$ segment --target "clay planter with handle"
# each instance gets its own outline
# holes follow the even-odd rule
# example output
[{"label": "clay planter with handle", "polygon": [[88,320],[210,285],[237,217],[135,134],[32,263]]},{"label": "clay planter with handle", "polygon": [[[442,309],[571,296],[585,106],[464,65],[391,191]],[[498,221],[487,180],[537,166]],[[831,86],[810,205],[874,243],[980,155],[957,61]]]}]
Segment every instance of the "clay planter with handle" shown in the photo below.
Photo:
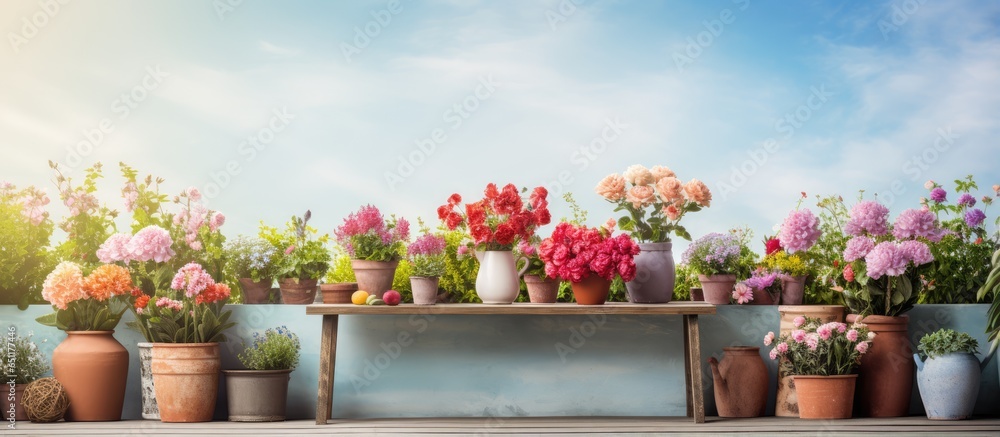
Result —
[{"label": "clay planter with handle", "polygon": [[279,281],[281,295],[283,304],[312,304],[315,300],[317,289],[317,284],[318,280],[312,279],[302,279],[286,278]]},{"label": "clay planter with handle", "polygon": [[[824,323],[844,321],[845,307],[836,305],[806,305],[802,306],[782,305],[778,307],[780,319],[780,326],[779,335],[790,334],[794,328],[794,317],[803,316],[820,319]],[[799,417],[798,399],[795,388],[793,377],[785,373],[779,363],[778,370],[778,382],[775,407],[775,417]]]},{"label": "clay planter with handle", "polygon": [[114,331],[67,331],[67,338],[57,346],[52,355],[52,365],[53,375],[64,387],[69,398],[70,404],[65,416],[67,421],[121,421],[129,363],[129,353],[113,336]]},{"label": "clay planter with handle", "polygon": [[847,323],[854,323],[858,321],[867,325],[870,331],[876,334],[867,353],[862,356],[858,371],[858,379],[855,404],[857,408],[857,415],[861,417],[901,417],[908,416],[915,371],[915,365],[910,343],[907,337],[908,316],[868,316],[861,319],[855,314],[848,314]]},{"label": "clay planter with handle", "polygon": [[572,283],[572,291],[578,305],[603,305],[607,299],[610,291],[611,281],[602,278],[592,273],[586,278],[579,282]]},{"label": "clay planter with handle", "polygon": [[151,366],[157,403],[162,422],[207,422],[212,420],[216,405],[221,363],[219,343],[154,343]]},{"label": "clay planter with handle", "polygon": [[550,278],[543,278],[536,275],[524,275],[523,277],[531,303],[555,303],[557,299],[560,281]]},{"label": "clay planter with handle", "polygon": [[320,288],[322,295],[322,300],[324,304],[348,304],[352,303],[351,298],[352,294],[359,289],[357,282],[349,282],[347,283],[337,283],[321,284]]},{"label": "clay planter with handle", "polygon": [[855,386],[858,375],[850,375],[818,376],[808,376],[798,375],[794,377],[799,403],[800,419],[847,419],[852,417],[852,409],[855,391]]},{"label": "clay planter with handle", "polygon": [[768,371],[759,353],[760,347],[725,347],[723,359],[721,363],[714,357],[709,358],[713,376],[715,401],[719,416],[729,418],[759,417],[764,415],[767,402],[769,383]]},{"label": "clay planter with handle", "polygon": [[396,269],[398,265],[398,261],[372,261],[352,259],[351,264],[355,275],[359,290],[367,291],[369,295],[375,295],[381,300],[385,291],[391,290]]},{"label": "clay planter with handle", "polygon": [[244,304],[266,304],[270,303],[270,295],[273,281],[272,278],[265,278],[259,281],[253,281],[252,278],[240,278],[239,281],[241,287]]}]

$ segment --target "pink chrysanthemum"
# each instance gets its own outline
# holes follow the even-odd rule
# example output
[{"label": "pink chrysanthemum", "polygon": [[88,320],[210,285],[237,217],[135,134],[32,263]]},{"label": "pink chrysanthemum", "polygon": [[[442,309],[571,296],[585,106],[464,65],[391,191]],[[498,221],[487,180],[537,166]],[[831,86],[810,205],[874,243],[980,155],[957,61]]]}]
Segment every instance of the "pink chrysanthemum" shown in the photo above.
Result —
[{"label": "pink chrysanthemum", "polygon": [[732,295],[733,299],[736,299],[738,304],[742,304],[747,303],[753,301],[753,289],[749,286],[742,282],[735,285]]},{"label": "pink chrysanthemum", "polygon": [[898,247],[904,258],[918,266],[932,262],[934,258],[930,250],[926,244],[920,241],[913,240],[899,242]]},{"label": "pink chrysanthemum", "polygon": [[882,242],[875,246],[871,252],[864,258],[867,265],[867,274],[870,278],[877,279],[881,278],[883,275],[898,276],[904,273],[909,261],[896,243],[890,242]]},{"label": "pink chrysanthemum", "polygon": [[175,290],[184,290],[187,297],[192,298],[197,296],[208,287],[215,283],[211,277],[203,268],[200,264],[191,262],[187,264],[178,271],[171,283],[171,288]]},{"label": "pink chrysanthemum", "polygon": [[777,350],[779,354],[783,354],[787,352],[789,347],[787,343],[782,342],[776,345],[775,350]]},{"label": "pink chrysanthemum", "polygon": [[877,236],[883,235],[888,232],[888,219],[889,209],[875,201],[862,201],[851,208],[849,221],[845,224],[844,229],[845,233],[856,236],[860,236],[866,233]]},{"label": "pink chrysanthemum", "polygon": [[813,246],[821,235],[818,220],[808,208],[791,212],[782,224],[779,239],[781,246],[790,253],[807,250]]}]

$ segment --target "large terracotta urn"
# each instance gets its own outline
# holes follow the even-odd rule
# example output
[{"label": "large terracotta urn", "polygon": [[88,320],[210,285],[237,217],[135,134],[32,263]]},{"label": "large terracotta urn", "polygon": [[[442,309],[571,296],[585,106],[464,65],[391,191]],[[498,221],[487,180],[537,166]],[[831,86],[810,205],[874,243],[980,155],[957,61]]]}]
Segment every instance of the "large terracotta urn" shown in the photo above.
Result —
[{"label": "large terracotta urn", "polygon": [[70,403],[65,416],[67,421],[121,421],[129,363],[129,352],[113,336],[114,331],[67,331],[67,338],[57,346],[52,355],[52,366],[53,376],[65,387]]},{"label": "large terracotta urn", "polygon": [[855,314],[848,314],[847,319],[848,324],[858,321],[867,325],[870,331],[876,334],[867,353],[862,356],[858,371],[858,377],[855,404],[856,415],[860,417],[900,417],[909,415],[909,408],[914,381],[915,367],[912,349],[907,334],[909,316],[868,316],[861,318]]}]

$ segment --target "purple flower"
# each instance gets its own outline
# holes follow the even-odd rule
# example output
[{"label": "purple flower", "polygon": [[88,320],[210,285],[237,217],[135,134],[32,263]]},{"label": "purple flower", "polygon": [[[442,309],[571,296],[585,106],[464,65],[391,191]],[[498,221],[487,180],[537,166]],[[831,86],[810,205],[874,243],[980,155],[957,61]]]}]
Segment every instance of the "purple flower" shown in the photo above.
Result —
[{"label": "purple flower", "polygon": [[424,234],[411,243],[408,248],[408,255],[412,256],[417,255],[437,255],[443,253],[446,247],[446,242],[444,237],[431,234]]},{"label": "purple flower", "polygon": [[850,214],[850,219],[843,229],[848,235],[860,236],[865,234],[866,232],[877,236],[886,234],[888,231],[888,219],[889,209],[875,201],[861,201],[852,208]]},{"label": "purple flower", "polygon": [[893,235],[898,239],[906,239],[910,238],[923,237],[935,242],[940,241],[942,237],[946,234],[946,231],[938,227],[936,222],[935,215],[928,210],[918,209],[909,209],[902,212],[897,218],[894,224]]},{"label": "purple flower", "polygon": [[898,276],[904,273],[909,261],[904,254],[894,242],[882,242],[877,245],[866,255],[865,260],[867,267],[867,274],[870,278],[877,279],[881,278],[883,275]]},{"label": "purple flower", "polygon": [[755,290],[764,290],[770,287],[783,276],[778,272],[762,270],[755,270],[749,278],[742,282],[744,284]]},{"label": "purple flower", "polygon": [[787,252],[792,253],[799,251],[805,251],[812,247],[821,235],[818,220],[809,209],[804,209],[791,212],[782,224],[779,236],[779,241],[781,245]]},{"label": "purple flower", "polygon": [[946,200],[947,193],[944,189],[940,187],[936,187],[931,190],[930,194],[930,198],[936,203],[940,203]]},{"label": "purple flower", "polygon": [[977,227],[982,224],[986,217],[984,212],[977,208],[966,211],[964,218],[967,225],[971,227]]},{"label": "purple flower", "polygon": [[957,204],[965,206],[970,207],[975,206],[976,202],[975,197],[968,193],[963,193],[960,197]]},{"label": "purple flower", "polygon": [[843,253],[844,260],[850,262],[864,258],[874,247],[874,243],[870,238],[863,236],[857,236],[848,241],[846,248]]},{"label": "purple flower", "polygon": [[916,265],[922,265],[933,261],[934,258],[926,244],[920,241],[914,240],[909,240],[898,243],[898,250],[902,253],[904,258]]}]

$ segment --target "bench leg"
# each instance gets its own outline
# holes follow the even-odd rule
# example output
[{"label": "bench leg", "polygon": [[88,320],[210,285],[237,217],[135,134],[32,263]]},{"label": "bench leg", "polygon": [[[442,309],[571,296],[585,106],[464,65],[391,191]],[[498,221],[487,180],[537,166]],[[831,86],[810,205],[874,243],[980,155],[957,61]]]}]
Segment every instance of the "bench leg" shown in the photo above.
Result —
[{"label": "bench leg", "polygon": [[690,385],[688,389],[691,391],[691,405],[694,421],[696,423],[705,423],[705,411],[701,360],[700,341],[700,334],[697,315],[684,315],[687,334],[689,355],[688,364],[690,371]]},{"label": "bench leg", "polygon": [[692,386],[691,367],[691,361],[690,344],[689,331],[687,317],[684,317],[682,324],[683,336],[684,358],[685,392],[686,390],[686,417],[690,418],[694,417],[693,412]]},{"label": "bench leg", "polygon": [[316,425],[326,424],[331,416],[337,336],[338,315],[324,315],[322,323],[322,334],[320,352],[319,381],[318,396],[316,410]]}]

